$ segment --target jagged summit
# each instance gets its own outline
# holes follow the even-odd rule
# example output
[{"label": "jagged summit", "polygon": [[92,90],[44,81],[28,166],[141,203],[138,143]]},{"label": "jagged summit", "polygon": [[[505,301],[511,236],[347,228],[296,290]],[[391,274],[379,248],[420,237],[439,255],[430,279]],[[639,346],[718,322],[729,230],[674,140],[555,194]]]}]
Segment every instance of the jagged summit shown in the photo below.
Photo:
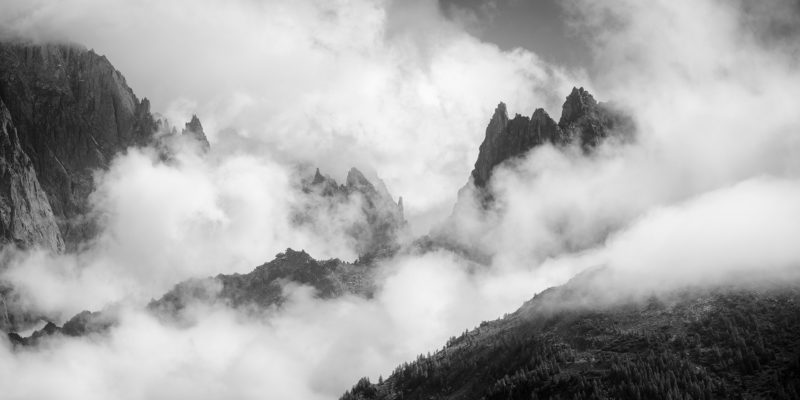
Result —
[{"label": "jagged summit", "polygon": [[315,174],[313,179],[311,183],[313,185],[317,185],[325,181],[326,179],[320,172],[319,168],[316,168]]},{"label": "jagged summit", "polygon": [[582,116],[587,114],[596,108],[598,103],[591,94],[582,87],[579,88],[573,87],[572,91],[567,97],[562,107],[562,113],[559,122],[559,126],[564,126]]},{"label": "jagged summit", "polygon": [[479,188],[487,187],[493,168],[505,161],[526,153],[532,148],[547,143],[557,146],[566,146],[576,142],[584,151],[589,152],[605,138],[611,135],[627,136],[632,130],[632,123],[629,118],[618,111],[596,101],[590,93],[583,88],[574,88],[563,104],[561,116],[557,124],[542,108],[537,108],[531,117],[516,115],[513,119],[509,120],[505,103],[499,103],[486,129],[485,138],[480,146],[478,158],[471,174],[473,184]]},{"label": "jagged summit", "polygon": [[346,228],[347,233],[354,242],[357,253],[362,257],[368,257],[387,254],[397,248],[400,233],[407,227],[403,212],[402,198],[396,204],[382,181],[371,182],[362,172],[355,168],[349,169],[344,185],[339,185],[333,178],[323,175],[317,167],[312,178],[303,181],[303,191],[312,196],[304,207],[298,210],[294,220],[303,223],[314,224],[313,215],[343,212],[341,207],[346,207],[344,213],[353,216],[350,207],[356,206],[359,212]]},{"label": "jagged summit", "polygon": [[199,144],[202,151],[207,152],[210,148],[210,144],[207,139],[206,135],[204,131],[201,123],[197,115],[193,114],[191,120],[185,124],[185,126],[182,132],[183,136],[192,138],[194,140]]},{"label": "jagged summit", "polygon": [[317,260],[303,250],[299,251],[287,248],[284,252],[278,253],[272,261],[263,264],[246,274],[219,275],[203,279],[188,280],[178,284],[161,298],[153,301],[148,305],[149,309],[159,314],[175,317],[180,315],[181,310],[188,304],[194,302],[216,303],[220,302],[232,307],[249,307],[256,306],[262,309],[281,305],[286,299],[285,285],[289,282],[313,287],[316,297],[326,299],[338,297],[347,293],[365,297],[371,296],[374,291],[372,275],[375,271],[369,263],[348,263],[337,259]]},{"label": "jagged summit", "polygon": [[795,400],[800,389],[800,358],[797,353],[800,306],[800,284],[795,280],[750,287],[697,287],[671,291],[658,296],[620,298],[612,304],[603,289],[585,284],[574,278],[569,283],[540,292],[516,311],[450,338],[442,349],[398,366],[389,377],[372,385],[366,377],[342,396],[341,400],[438,399],[680,399],[770,398]]}]

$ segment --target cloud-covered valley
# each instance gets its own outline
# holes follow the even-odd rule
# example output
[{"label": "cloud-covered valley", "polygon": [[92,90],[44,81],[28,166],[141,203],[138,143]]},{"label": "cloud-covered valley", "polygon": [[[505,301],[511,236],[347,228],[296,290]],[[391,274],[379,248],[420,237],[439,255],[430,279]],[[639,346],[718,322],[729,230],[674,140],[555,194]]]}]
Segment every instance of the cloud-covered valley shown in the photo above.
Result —
[{"label": "cloud-covered valley", "polygon": [[[576,32],[591,45],[596,73],[547,63],[526,49],[503,51],[472,36],[442,14],[436,1],[339,1],[332,4],[307,1],[162,2],[73,0],[62,2],[7,2],[0,6],[0,33],[38,40],[76,41],[107,55],[134,88],[172,121],[183,121],[196,112],[203,120],[213,148],[208,155],[177,148],[175,159],[165,162],[154,148],[132,149],[113,160],[107,172],[98,172],[91,204],[102,225],[99,236],[76,254],[5,250],[3,278],[13,283],[28,306],[61,322],[82,310],[114,310],[120,321],[106,334],[79,338],[57,337],[21,351],[0,343],[0,384],[9,398],[336,398],[362,375],[389,374],[394,366],[439,347],[451,336],[515,309],[532,295],[590,268],[605,266],[616,274],[597,285],[608,293],[646,295],[689,285],[716,284],[758,275],[794,277],[800,265],[800,156],[800,121],[795,98],[800,86],[795,32],[773,29],[798,14],[793,3],[776,0],[762,7],[713,1],[641,3],[623,0],[603,4],[574,0],[563,5]],[[188,326],[164,321],[144,310],[145,305],[185,279],[248,272],[288,247],[306,250],[312,257],[354,260],[358,255],[344,227],[361,216],[351,203],[315,216],[316,226],[299,226],[291,219],[304,194],[297,184],[317,167],[340,181],[353,165],[384,181],[393,196],[402,195],[411,233],[403,246],[432,229],[490,259],[486,264],[445,248],[402,251],[376,265],[377,289],[372,298],[350,295],[322,301],[307,286],[287,285],[288,301],[257,316],[221,305],[193,304]],[[488,211],[470,204],[449,217],[459,190],[466,183],[492,110],[501,99],[515,112],[528,115],[541,106],[556,118],[571,86],[585,86],[601,101],[612,101],[634,118],[637,129],[633,143],[605,143],[592,154],[544,145],[494,170],[491,185],[496,204]]]}]

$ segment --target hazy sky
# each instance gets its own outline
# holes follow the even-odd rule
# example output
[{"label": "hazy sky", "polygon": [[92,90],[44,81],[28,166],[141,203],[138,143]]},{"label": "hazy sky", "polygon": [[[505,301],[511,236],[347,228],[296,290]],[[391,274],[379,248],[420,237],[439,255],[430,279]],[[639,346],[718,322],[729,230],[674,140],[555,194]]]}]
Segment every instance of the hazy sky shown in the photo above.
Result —
[{"label": "hazy sky", "polygon": [[440,4],[445,15],[462,23],[469,32],[482,39],[496,44],[507,51],[519,46],[532,51],[547,61],[568,66],[589,68],[591,63],[591,54],[586,41],[581,38],[579,32],[569,26],[569,12],[564,7],[568,2],[552,0],[441,0]]}]

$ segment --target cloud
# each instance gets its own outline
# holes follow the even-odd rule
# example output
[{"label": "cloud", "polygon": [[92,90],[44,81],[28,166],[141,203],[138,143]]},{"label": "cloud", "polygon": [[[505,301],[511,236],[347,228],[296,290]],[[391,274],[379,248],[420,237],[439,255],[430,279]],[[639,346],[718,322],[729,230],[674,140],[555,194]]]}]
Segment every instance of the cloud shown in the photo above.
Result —
[{"label": "cloud", "polygon": [[505,165],[494,174],[493,187],[501,203],[501,211],[484,222],[472,217],[461,234],[467,236],[466,242],[495,254],[496,263],[519,265],[604,246],[608,237],[625,228],[652,209],[680,205],[694,197],[760,177],[792,180],[800,174],[798,129],[800,118],[794,110],[793,88],[800,84],[800,75],[794,67],[798,58],[783,47],[765,46],[735,6],[706,2],[689,7],[667,2],[645,7],[624,1],[599,5],[576,3],[573,11],[591,33],[603,72],[595,81],[597,99],[612,99],[633,115],[638,127],[636,144],[604,147],[590,158],[571,150],[563,152],[547,146],[531,151],[525,159]]},{"label": "cloud", "polygon": [[361,375],[387,374],[395,364],[441,345],[447,337],[514,308],[538,291],[563,282],[584,269],[603,265],[620,273],[608,286],[623,293],[716,282],[731,275],[796,270],[800,258],[790,239],[798,237],[800,152],[795,94],[800,83],[791,41],[763,32],[780,8],[759,8],[747,17],[740,5],[711,1],[638,3],[630,0],[599,4],[576,0],[570,10],[596,50],[598,76],[586,84],[599,99],[613,99],[630,111],[640,128],[636,143],[604,147],[592,157],[544,146],[496,172],[493,184],[501,210],[467,222],[463,238],[494,254],[492,265],[478,265],[446,251],[400,256],[382,264],[375,298],[314,299],[308,288],[293,287],[291,300],[264,320],[226,309],[196,306],[194,324],[173,327],[141,312],[135,298],[154,296],[184,277],[247,271],[289,245],[306,249],[317,259],[347,253],[349,244],[338,239],[336,225],[309,233],[288,223],[297,194],[295,164],[303,160],[334,174],[362,162],[386,180],[393,193],[403,195],[413,215],[431,218],[449,210],[457,188],[465,182],[491,110],[500,98],[527,114],[542,104],[554,115],[578,72],[566,72],[525,51],[503,52],[464,33],[428,3],[344,1],[331,5],[308,2],[113,2],[109,5],[86,0],[55,3],[3,3],[2,26],[15,33],[82,41],[109,55],[142,94],[152,93],[171,120],[183,120],[188,112],[199,111],[216,149],[206,160],[183,152],[175,164],[163,164],[148,150],[127,152],[100,179],[93,201],[104,222],[103,236],[85,253],[54,258],[42,253],[21,254],[9,275],[37,308],[65,317],[75,310],[121,302],[122,321],[106,338],[57,339],[37,349],[13,352],[3,342],[0,381],[10,397],[150,398],[205,397],[335,398]]},{"label": "cloud", "polygon": [[29,307],[57,319],[67,318],[84,309],[100,309],[115,301],[141,305],[154,297],[159,297],[177,283],[190,278],[250,271],[289,247],[307,250],[320,259],[337,258],[352,260],[357,257],[355,244],[345,232],[349,227],[367,220],[357,202],[341,200],[329,207],[323,207],[308,215],[314,224],[299,225],[293,220],[299,206],[317,198],[301,192],[301,173],[272,161],[245,154],[201,157],[189,150],[177,153],[171,162],[163,162],[155,150],[131,150],[115,159],[107,172],[97,177],[97,187],[90,200],[101,227],[99,234],[85,249],[73,254],[52,255],[42,251],[18,252],[8,249],[8,265],[4,275],[27,300]]}]

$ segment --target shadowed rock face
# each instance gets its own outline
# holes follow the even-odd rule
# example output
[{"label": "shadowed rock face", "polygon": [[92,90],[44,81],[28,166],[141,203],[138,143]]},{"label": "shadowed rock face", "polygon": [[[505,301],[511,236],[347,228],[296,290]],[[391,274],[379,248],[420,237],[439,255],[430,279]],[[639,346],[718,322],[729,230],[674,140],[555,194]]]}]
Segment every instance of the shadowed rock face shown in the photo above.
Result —
[{"label": "shadowed rock face", "polygon": [[318,261],[305,252],[288,249],[283,253],[279,253],[273,260],[258,267],[246,274],[217,275],[216,277],[190,280],[180,283],[158,300],[152,301],[147,308],[164,316],[179,316],[181,311],[189,304],[198,302],[211,304],[219,302],[234,308],[247,307],[257,310],[265,310],[273,306],[280,306],[286,298],[284,287],[288,283],[309,286],[315,290],[315,296],[325,299],[334,298],[347,293],[368,297],[374,292],[373,269],[368,263],[349,263],[336,259]]},{"label": "shadowed rock face", "polygon": [[96,228],[87,216],[89,195],[93,189],[93,171],[106,168],[115,155],[130,146],[147,144],[155,130],[155,123],[150,113],[149,101],[138,99],[127,85],[124,78],[105,58],[85,49],[67,45],[34,45],[14,43],[0,43],[0,97],[4,102],[15,125],[22,149],[30,159],[41,187],[46,194],[67,249],[75,249],[83,241],[93,235]]},{"label": "shadowed rock face", "polygon": [[585,153],[590,152],[609,136],[616,136],[622,139],[627,139],[632,135],[633,123],[628,117],[604,103],[598,103],[584,88],[574,88],[563,104],[561,118],[557,124],[541,107],[535,110],[531,117],[516,115],[512,120],[508,117],[505,103],[499,103],[487,127],[485,138],[479,149],[479,155],[471,175],[472,182],[478,188],[484,188],[488,185],[493,169],[504,161],[523,155],[533,148],[547,143],[561,147],[575,143],[581,147]]},{"label": "shadowed rock face", "polygon": [[463,221],[469,221],[481,217],[481,212],[494,208],[495,199],[491,184],[492,174],[499,165],[521,159],[531,150],[543,145],[550,145],[560,150],[576,147],[584,156],[589,156],[608,139],[623,143],[633,139],[635,127],[632,118],[607,103],[599,103],[584,88],[574,88],[563,104],[561,116],[558,123],[543,109],[537,108],[530,117],[518,115],[509,120],[505,103],[498,104],[486,129],[485,139],[480,146],[478,157],[467,184],[460,189],[451,216],[442,224],[431,231],[430,235],[416,241],[415,245],[421,249],[444,248],[458,253],[476,262],[485,264],[491,260],[492,254],[481,248],[481,244],[462,232],[469,232],[471,228],[464,229]]},{"label": "shadowed rock face", "polygon": [[12,118],[4,103],[0,98],[0,243],[6,244],[12,243],[24,249],[36,244],[56,252],[64,250],[64,243],[46,195],[39,183],[31,161],[22,149]]},{"label": "shadowed rock face", "polygon": [[190,121],[186,123],[181,135],[187,135],[197,142],[200,145],[201,151],[206,152],[210,151],[210,144],[208,141],[200,121],[196,115],[193,115]]}]

